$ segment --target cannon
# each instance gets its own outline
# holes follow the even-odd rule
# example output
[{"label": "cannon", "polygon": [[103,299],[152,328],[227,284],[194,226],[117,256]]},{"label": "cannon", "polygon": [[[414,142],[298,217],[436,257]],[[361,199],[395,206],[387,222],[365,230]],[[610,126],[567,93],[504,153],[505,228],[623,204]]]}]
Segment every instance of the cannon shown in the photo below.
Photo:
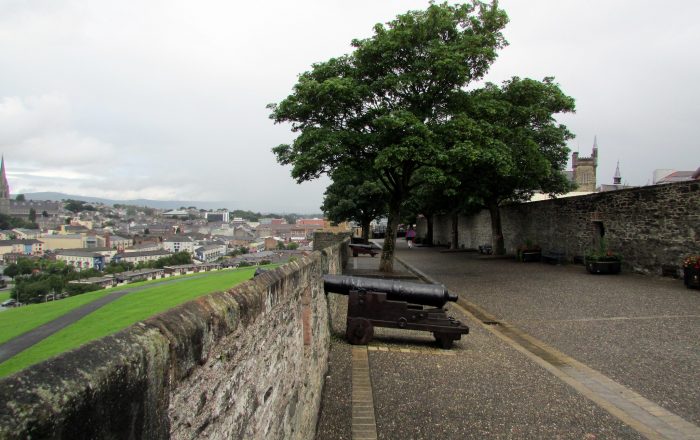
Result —
[{"label": "cannon", "polygon": [[438,344],[443,348],[449,349],[455,340],[459,340],[462,334],[468,334],[469,328],[453,318],[447,316],[444,306],[449,302],[457,302],[457,296],[449,293],[444,286],[391,280],[337,275],[324,275],[324,289],[326,293],[335,293],[348,296],[348,305],[346,338],[352,345],[365,345],[372,339],[375,327],[397,328],[432,332]]},{"label": "cannon", "polygon": [[358,244],[354,243],[349,245],[353,253],[353,257],[357,257],[360,254],[368,254],[372,257],[379,253],[380,250],[381,249],[371,244]]}]

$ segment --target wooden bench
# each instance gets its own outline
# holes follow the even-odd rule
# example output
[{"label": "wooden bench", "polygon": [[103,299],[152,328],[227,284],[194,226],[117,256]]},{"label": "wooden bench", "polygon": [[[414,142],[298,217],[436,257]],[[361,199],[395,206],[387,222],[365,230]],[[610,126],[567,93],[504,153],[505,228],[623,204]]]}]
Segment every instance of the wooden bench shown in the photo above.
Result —
[{"label": "wooden bench", "polygon": [[488,244],[483,244],[485,245],[480,245],[478,246],[478,250],[480,254],[484,254],[488,255],[492,254],[492,245]]},{"label": "wooden bench", "polygon": [[566,262],[566,256],[565,252],[555,251],[550,251],[546,252],[543,252],[541,256],[541,260],[550,264],[554,264],[558,265],[562,264]]}]

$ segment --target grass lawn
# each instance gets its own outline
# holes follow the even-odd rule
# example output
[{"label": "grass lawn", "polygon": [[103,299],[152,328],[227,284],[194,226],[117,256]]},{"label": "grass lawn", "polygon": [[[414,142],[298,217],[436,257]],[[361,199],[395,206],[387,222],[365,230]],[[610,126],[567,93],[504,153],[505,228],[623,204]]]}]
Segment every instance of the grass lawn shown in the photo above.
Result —
[{"label": "grass lawn", "polygon": [[56,301],[44,303],[33,304],[4,311],[0,317],[0,344],[59,317],[69,312],[74,309],[89,303],[116,291],[148,284],[155,283],[162,280],[153,280],[120,286],[115,288],[95,291]]},{"label": "grass lawn", "polygon": [[89,315],[49,337],[0,365],[0,377],[7,375],[96,339],[115,333],[135,323],[200,296],[217,291],[225,290],[243,281],[250,279],[256,267],[244,268],[210,273],[205,276],[162,286],[157,286],[128,294],[121,298],[102,307]]},{"label": "grass lawn", "polygon": [[10,299],[10,292],[9,290],[7,291],[0,292],[0,302],[2,302],[8,299]]}]

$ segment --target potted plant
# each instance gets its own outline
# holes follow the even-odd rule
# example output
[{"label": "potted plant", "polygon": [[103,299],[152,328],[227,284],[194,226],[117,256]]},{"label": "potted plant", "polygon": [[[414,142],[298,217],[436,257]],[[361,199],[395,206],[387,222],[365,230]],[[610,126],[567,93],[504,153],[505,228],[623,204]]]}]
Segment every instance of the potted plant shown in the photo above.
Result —
[{"label": "potted plant", "polygon": [[618,274],[621,269],[621,256],[608,249],[603,239],[601,239],[599,249],[590,251],[585,255],[584,262],[587,271],[592,274]]},{"label": "potted plant", "polygon": [[516,252],[516,256],[517,260],[523,262],[527,262],[540,261],[541,257],[541,249],[539,245],[533,244],[528,238],[524,245],[517,246]]},{"label": "potted plant", "polygon": [[700,255],[694,255],[686,258],[683,263],[684,279],[684,284],[689,288],[700,288]]}]

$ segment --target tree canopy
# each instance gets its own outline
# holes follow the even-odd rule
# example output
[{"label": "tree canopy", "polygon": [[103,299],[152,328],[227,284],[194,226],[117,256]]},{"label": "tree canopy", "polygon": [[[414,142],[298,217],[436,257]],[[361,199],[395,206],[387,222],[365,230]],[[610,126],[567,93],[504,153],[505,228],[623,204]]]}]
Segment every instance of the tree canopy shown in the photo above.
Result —
[{"label": "tree canopy", "polygon": [[78,200],[68,199],[64,201],[64,208],[71,212],[76,213],[84,211],[96,211],[96,208],[87,202]]},{"label": "tree canopy", "polygon": [[507,21],[506,13],[499,9],[496,2],[490,4],[474,1],[463,5],[431,4],[426,10],[409,12],[384,25],[376,24],[373,37],[352,41],[355,52],[313,65],[312,70],[301,74],[292,94],[278,104],[270,104],[271,117],[276,123],[291,122],[293,132],[299,133],[292,144],[281,145],[273,149],[279,163],[292,165],[291,175],[299,182],[311,180],[344,166],[370,168],[388,194],[388,226],[380,266],[382,271],[392,271],[396,230],[400,216],[401,204],[415,187],[414,174],[423,168],[435,168],[445,155],[444,144],[438,141],[435,131],[449,118],[448,103],[470,83],[481,78],[495,59],[497,50],[506,44],[501,32]]},{"label": "tree canopy", "polygon": [[565,142],[574,136],[566,127],[555,120],[554,115],[560,113],[573,112],[575,108],[574,99],[564,94],[552,78],[546,78],[542,81],[514,77],[500,86],[489,83],[482,88],[462,93],[453,103],[454,117],[444,127],[451,146],[447,155],[449,170],[458,177],[461,193],[479,199],[489,209],[491,216],[494,248],[497,253],[504,253],[499,207],[504,203],[529,200],[536,190],[556,195],[573,189],[562,171],[566,164],[569,152]]},{"label": "tree canopy", "polygon": [[386,214],[387,208],[386,190],[377,179],[367,174],[373,170],[359,167],[340,167],[332,173],[332,184],[327,187],[323,204],[321,208],[330,220],[338,223],[349,220],[359,223],[365,240],[369,239],[369,229],[372,221]]}]

